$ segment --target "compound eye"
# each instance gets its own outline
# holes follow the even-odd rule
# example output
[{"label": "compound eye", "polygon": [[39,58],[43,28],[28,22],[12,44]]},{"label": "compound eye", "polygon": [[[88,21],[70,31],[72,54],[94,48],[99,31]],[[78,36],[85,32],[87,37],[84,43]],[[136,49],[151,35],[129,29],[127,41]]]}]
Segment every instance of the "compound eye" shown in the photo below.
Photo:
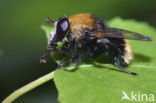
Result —
[{"label": "compound eye", "polygon": [[67,21],[63,21],[65,22],[61,23],[61,26],[60,24],[62,31],[66,31],[68,29],[69,25]]},{"label": "compound eye", "polygon": [[56,29],[56,30],[54,38],[55,38],[57,42],[60,41],[62,41],[66,35],[69,29],[69,22],[67,18],[63,18],[59,19],[56,23],[57,23],[56,26],[57,24]]}]

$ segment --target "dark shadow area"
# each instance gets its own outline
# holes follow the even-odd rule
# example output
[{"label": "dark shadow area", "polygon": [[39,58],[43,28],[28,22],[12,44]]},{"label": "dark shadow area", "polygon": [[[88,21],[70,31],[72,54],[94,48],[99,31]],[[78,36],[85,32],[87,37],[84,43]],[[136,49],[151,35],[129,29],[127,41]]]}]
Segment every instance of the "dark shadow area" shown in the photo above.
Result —
[{"label": "dark shadow area", "polygon": [[[75,67],[71,70],[68,71],[72,72],[78,70],[80,65],[83,65],[81,63],[83,62],[84,63],[90,65],[88,64],[94,65],[92,66],[99,68],[97,69],[102,69],[100,68],[105,69],[121,72],[123,73],[127,73],[119,69],[116,69],[118,68],[114,66],[114,68],[113,68],[106,66],[100,64],[110,64],[111,66],[111,61],[107,60],[109,59],[104,57],[105,56],[101,56],[99,57],[95,58],[87,57],[89,58],[85,57],[84,57],[82,61],[79,63],[75,62],[74,61],[75,65],[72,65]],[[67,67],[71,64],[70,63],[67,65],[64,66]],[[104,60],[100,58],[105,58],[105,60]]]},{"label": "dark shadow area", "polygon": [[[114,68],[109,67],[107,66],[108,67],[98,64],[97,64],[93,62],[91,63],[89,64],[91,64],[95,67],[99,68],[97,69],[102,69],[100,68],[105,69],[106,69],[115,71],[123,73],[126,73],[127,75],[127,73],[119,69],[116,69],[118,68],[114,66]],[[71,72],[75,71],[79,69],[79,65],[81,64],[76,64],[74,68],[71,70],[69,71]],[[110,65],[111,65],[111,64],[110,63]],[[65,68],[65,70],[66,70],[66,69]],[[67,69],[67,71],[68,71],[68,70]]]},{"label": "dark shadow area", "polygon": [[146,62],[150,62],[152,58],[152,57],[147,56],[139,53],[134,53],[134,60],[137,61]]},{"label": "dark shadow area", "polygon": [[[97,69],[102,69],[100,68],[105,69],[121,72],[123,73],[127,73],[122,70],[114,66],[115,67],[110,67],[102,65],[100,64],[110,64],[111,65],[112,64],[113,65],[109,58],[103,55],[99,55],[101,56],[95,58],[87,57],[82,56],[84,57],[80,57],[84,59],[79,63],[76,63],[76,61],[74,66],[76,66],[71,70],[69,71],[73,72],[71,71],[76,71],[79,67],[81,64],[80,63],[82,62],[86,64],[89,64],[94,65],[92,66],[99,68]],[[134,53],[134,61],[149,62],[150,62],[152,58],[148,56],[142,54],[136,53]],[[64,67],[66,67],[70,65],[70,62],[69,64]],[[129,65],[128,65],[124,68],[126,69]]]}]

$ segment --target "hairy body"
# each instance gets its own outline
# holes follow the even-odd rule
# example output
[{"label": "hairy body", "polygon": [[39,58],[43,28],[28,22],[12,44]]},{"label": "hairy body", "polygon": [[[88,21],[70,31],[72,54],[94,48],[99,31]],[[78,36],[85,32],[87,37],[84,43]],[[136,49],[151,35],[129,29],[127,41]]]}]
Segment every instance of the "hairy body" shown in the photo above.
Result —
[{"label": "hairy body", "polygon": [[[58,49],[61,50],[64,55],[64,57],[61,61],[57,68],[59,68],[65,64],[72,62],[76,60],[79,60],[80,56],[78,56],[82,53],[84,53],[86,57],[92,57],[94,58],[100,56],[103,54],[107,57],[102,59],[108,59],[109,63],[110,63],[126,72],[130,74],[136,75],[138,74],[129,71],[124,68],[126,66],[130,63],[133,57],[133,54],[130,46],[127,39],[150,41],[152,39],[148,37],[137,33],[121,29],[108,27],[103,21],[103,20],[98,17],[88,13],[84,14],[77,14],[73,16],[69,17],[62,17],[55,21],[48,19],[48,23],[52,22],[53,24],[54,22],[54,28],[50,34],[50,43],[48,47],[51,50],[41,57],[41,62],[45,62],[45,57],[56,50],[57,48],[58,42],[62,42],[62,47]],[[71,59],[68,62],[64,63],[66,56],[74,51],[75,52]]]}]

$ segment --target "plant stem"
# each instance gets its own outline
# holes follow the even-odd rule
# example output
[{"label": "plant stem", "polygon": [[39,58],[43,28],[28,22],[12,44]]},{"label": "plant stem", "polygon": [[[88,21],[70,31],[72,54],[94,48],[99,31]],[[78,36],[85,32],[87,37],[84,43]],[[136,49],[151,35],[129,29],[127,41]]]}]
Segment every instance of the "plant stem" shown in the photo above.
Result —
[{"label": "plant stem", "polygon": [[11,103],[19,97],[24,94],[37,87],[41,85],[42,84],[43,84],[48,81],[53,79],[54,75],[54,71],[50,73],[43,76],[32,82],[31,82],[28,84],[20,88],[8,96],[7,98],[2,101],[2,103]]}]

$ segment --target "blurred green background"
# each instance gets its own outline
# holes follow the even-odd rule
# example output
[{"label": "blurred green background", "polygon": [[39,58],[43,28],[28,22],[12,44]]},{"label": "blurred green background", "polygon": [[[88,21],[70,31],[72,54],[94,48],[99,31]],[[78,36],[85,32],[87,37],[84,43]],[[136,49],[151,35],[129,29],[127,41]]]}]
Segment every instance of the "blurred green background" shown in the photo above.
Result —
[{"label": "blurred green background", "polygon": [[[156,27],[156,1],[154,0],[94,0],[66,0],[62,1],[56,0],[36,0],[32,1],[28,0],[0,0],[0,102],[7,96],[15,90],[28,83],[47,73],[51,72],[56,65],[49,56],[47,64],[40,64],[39,59],[42,54],[46,52],[46,47],[47,43],[45,33],[41,30],[40,26],[45,23],[46,16],[55,19],[66,14],[71,15],[78,13],[84,13],[89,12],[97,15],[104,19],[109,20],[114,17],[119,16],[125,19],[134,19],[139,21],[143,21],[155,27]],[[24,95],[17,100],[16,99],[16,103],[57,103],[57,91],[53,82],[53,80],[43,85]]]}]

